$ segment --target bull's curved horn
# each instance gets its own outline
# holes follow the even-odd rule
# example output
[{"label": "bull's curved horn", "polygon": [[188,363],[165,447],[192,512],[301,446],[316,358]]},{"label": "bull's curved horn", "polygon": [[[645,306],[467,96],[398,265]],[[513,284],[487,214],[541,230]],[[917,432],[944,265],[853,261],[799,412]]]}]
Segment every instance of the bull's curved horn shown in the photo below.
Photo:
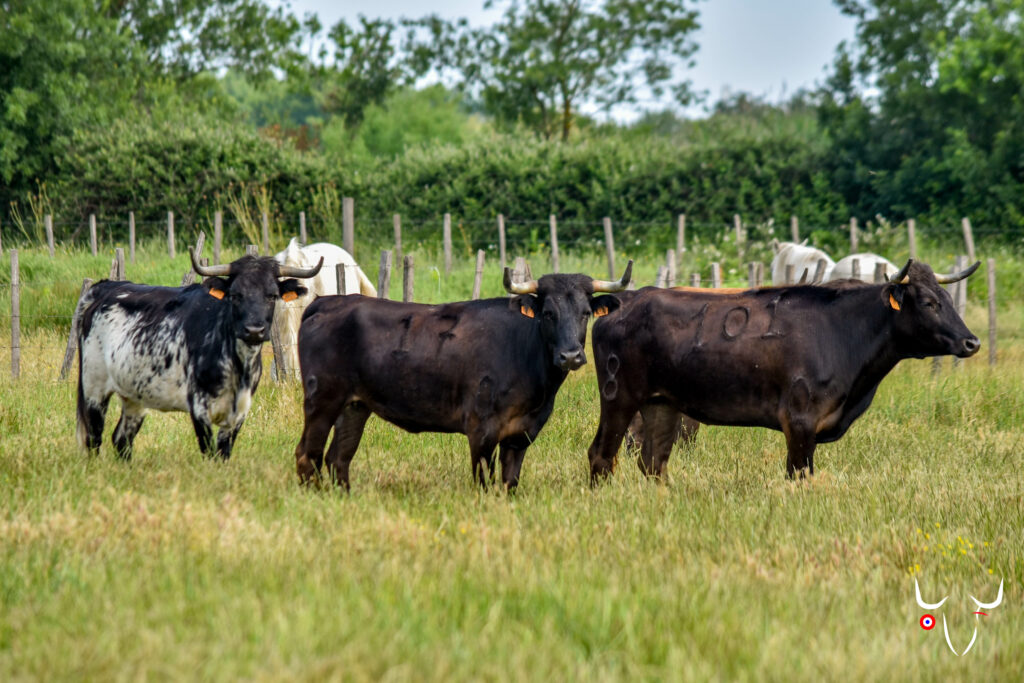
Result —
[{"label": "bull's curved horn", "polygon": [[529,294],[536,293],[538,286],[538,280],[533,280],[523,283],[515,283],[512,279],[511,271],[507,266],[504,269],[503,282],[505,289],[509,292],[515,294]]},{"label": "bull's curved horn", "polygon": [[938,609],[948,599],[948,595],[936,603],[927,603],[922,598],[919,586],[917,579],[915,577],[915,588],[917,604],[923,609]]},{"label": "bull's curved horn", "polygon": [[625,290],[631,279],[631,273],[633,265],[633,260],[629,260],[624,273],[622,277],[616,281],[612,281],[592,280],[593,292],[599,292],[610,293],[619,292]]},{"label": "bull's curved horn", "polygon": [[1001,604],[1003,597],[1003,582],[1001,579],[998,596],[995,601],[988,603],[983,603],[972,596],[969,597],[978,605],[979,609],[993,609]]},{"label": "bull's curved horn", "polygon": [[887,281],[899,284],[907,284],[909,281],[908,275],[909,269],[914,259],[908,259],[907,263],[903,267],[894,277]]},{"label": "bull's curved horn", "polygon": [[309,278],[314,277],[321,270],[324,259],[322,255],[315,267],[304,269],[292,266],[282,265],[278,265],[278,277]]},{"label": "bull's curved horn", "polygon": [[209,266],[203,266],[198,263],[193,246],[189,246],[189,253],[193,269],[199,275],[205,277],[226,276],[231,274],[231,264],[224,264]]},{"label": "bull's curved horn", "polygon": [[960,281],[972,275],[980,266],[980,261],[978,261],[968,268],[956,274],[948,275],[937,275],[936,279],[939,284],[948,284]]}]

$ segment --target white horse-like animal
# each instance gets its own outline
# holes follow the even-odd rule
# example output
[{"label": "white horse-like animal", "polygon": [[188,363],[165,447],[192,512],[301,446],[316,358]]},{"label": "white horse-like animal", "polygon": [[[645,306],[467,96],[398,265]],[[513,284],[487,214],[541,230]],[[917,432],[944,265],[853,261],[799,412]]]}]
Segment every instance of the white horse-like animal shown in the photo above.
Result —
[{"label": "white horse-like animal", "polygon": [[340,247],[329,243],[315,243],[302,247],[296,238],[292,238],[286,249],[276,254],[274,259],[283,265],[305,268],[314,265],[323,257],[323,266],[317,276],[304,282],[309,292],[289,302],[278,301],[274,322],[278,329],[289,373],[295,374],[298,370],[297,335],[304,309],[317,297],[338,294],[336,265],[345,264],[345,294],[360,294],[376,297],[377,290],[349,253]]},{"label": "white horse-like animal", "polygon": [[806,269],[808,282],[813,280],[819,260],[825,260],[824,280],[828,280],[831,272],[836,264],[826,253],[819,249],[806,246],[806,240],[802,243],[772,241],[775,254],[771,266],[772,284],[776,286],[787,284],[785,276],[787,266],[792,264],[794,283],[799,280]]},{"label": "white horse-like animal", "polygon": [[884,264],[886,277],[890,278],[900,270],[895,265],[883,257],[873,253],[859,253],[850,255],[841,259],[835,265],[830,274],[825,277],[825,281],[852,278],[853,276],[853,260],[859,260],[859,279],[866,282],[873,282],[876,263]]}]

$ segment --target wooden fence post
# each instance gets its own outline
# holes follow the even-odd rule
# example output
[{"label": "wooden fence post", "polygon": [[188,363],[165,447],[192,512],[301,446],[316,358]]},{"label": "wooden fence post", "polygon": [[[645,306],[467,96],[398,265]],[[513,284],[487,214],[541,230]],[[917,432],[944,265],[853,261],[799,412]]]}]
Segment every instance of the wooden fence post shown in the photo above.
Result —
[{"label": "wooden fence post", "polygon": [[989,363],[992,367],[996,364],[997,356],[996,350],[997,336],[996,305],[996,266],[994,258],[988,258],[986,263],[987,269],[988,301],[988,313],[989,323],[988,328],[989,354]]},{"label": "wooden fence post", "polygon": [[615,265],[614,244],[612,228],[612,223],[610,217],[604,217],[603,222],[604,234],[608,265],[609,279],[614,280],[615,274]]},{"label": "wooden fence post", "polygon": [[721,265],[717,262],[712,262],[710,267],[711,271],[711,288],[720,288],[722,285]]},{"label": "wooden fence post", "polygon": [[403,302],[412,302],[414,293],[414,259],[412,254],[405,256],[403,260]]},{"label": "wooden fence post", "polygon": [[797,215],[791,215],[791,236],[793,242],[799,244],[800,241],[799,236],[799,223]]},{"label": "wooden fence post", "polygon": [[261,215],[261,227],[262,237],[263,255],[270,255],[269,217],[267,211],[263,211]]},{"label": "wooden fence post", "polygon": [[134,212],[130,210],[129,215],[129,261],[133,266],[136,262],[136,230]]},{"label": "wooden fence post", "polygon": [[221,251],[223,235],[223,219],[222,212],[218,210],[214,215],[214,232],[213,255],[213,262],[215,265],[220,263],[221,257]]},{"label": "wooden fence post", "polygon": [[817,284],[823,282],[825,273],[827,266],[825,259],[818,259],[816,264],[814,277],[812,282]]},{"label": "wooden fence post", "polygon": [[851,262],[851,275],[852,279],[857,280],[861,280],[860,259],[855,257]]},{"label": "wooden fence post", "polygon": [[396,261],[401,258],[402,250],[402,241],[401,218],[400,214],[396,213],[393,216],[394,244],[394,252]]},{"label": "wooden fence post", "polygon": [[50,258],[54,258],[55,254],[55,246],[52,215],[47,213],[44,218],[46,238]]},{"label": "wooden fence post", "polygon": [[756,287],[760,288],[763,286],[764,274],[764,264],[760,262],[757,262],[756,279]]},{"label": "wooden fence post", "polygon": [[497,221],[498,221],[499,243],[499,251],[500,267],[503,271],[506,266],[506,240],[505,223],[503,214],[498,214]]},{"label": "wooden fence post", "polygon": [[112,275],[110,279],[120,281],[126,280],[125,258],[124,251],[122,247],[115,248],[114,265]]},{"label": "wooden fence post", "polygon": [[18,249],[10,249],[11,265],[11,371],[13,379],[18,379],[20,375],[20,281]]},{"label": "wooden fence post", "polygon": [[299,238],[301,246],[305,246],[308,242],[308,236],[306,222],[306,216],[305,211],[300,211],[299,216]]},{"label": "wooden fence post", "polygon": [[857,219],[851,216],[849,225],[850,237],[851,253],[857,253],[858,247],[858,242]]},{"label": "wooden fence post", "polygon": [[172,259],[176,257],[174,226],[174,214],[170,210],[167,215],[167,235],[169,255]]},{"label": "wooden fence post", "polygon": [[[791,264],[785,266],[784,273],[784,285],[790,285],[794,284],[795,274],[795,266]],[[773,285],[777,284],[773,282]]]},{"label": "wooden fence post", "polygon": [[382,250],[381,253],[379,266],[377,287],[379,299],[387,299],[389,291],[392,265],[392,253],[388,250]]},{"label": "wooden fence post", "polygon": [[696,288],[700,286],[701,279],[699,273],[691,273],[690,282],[690,286]]},{"label": "wooden fence post", "polygon": [[549,217],[551,249],[552,272],[557,274],[559,272],[559,253],[557,233],[557,220],[555,214],[550,214]]},{"label": "wooden fence post", "polygon": [[734,226],[735,240],[738,251],[744,240],[744,238],[741,219],[739,214],[734,214],[733,218]]},{"label": "wooden fence post", "polygon": [[669,282],[669,268],[663,265],[659,265],[657,268],[657,273],[654,277],[654,287],[656,287],[664,290],[669,286],[665,284]]},{"label": "wooden fence post", "polygon": [[685,240],[686,218],[686,213],[678,215],[676,249],[680,257],[686,251]]},{"label": "wooden fence post", "polygon": [[481,291],[483,270],[485,259],[485,254],[484,250],[478,250],[476,256],[475,273],[471,299],[476,300],[480,298]]},{"label": "wooden fence post", "polygon": [[521,257],[516,257],[515,264],[511,275],[513,283],[521,283],[530,281],[532,278],[531,270],[525,258]]},{"label": "wooden fence post", "polygon": [[355,256],[354,249],[354,199],[350,197],[343,197],[343,247],[350,255]]},{"label": "wooden fence post", "polygon": [[755,262],[748,262],[748,287],[752,289],[756,287],[756,272],[757,268]]},{"label": "wooden fence post", "polygon": [[677,277],[677,268],[676,251],[669,248],[666,252],[667,280],[667,287],[674,287]]},{"label": "wooden fence post", "polygon": [[81,319],[84,309],[83,300],[94,282],[90,279],[86,277],[83,281],[79,299],[72,318],[69,335],[63,360],[58,378],[61,382],[66,378],[71,367],[78,342],[78,335],[80,327]]},{"label": "wooden fence post", "polygon": [[916,260],[917,256],[916,241],[916,220],[910,217],[907,222],[909,258]]},{"label": "wooden fence post", "polygon": [[271,331],[270,338],[273,356],[272,377],[276,382],[283,382],[289,377],[290,372],[280,333],[279,322],[276,316],[271,325]]},{"label": "wooden fence post", "polygon": [[[183,287],[188,286],[195,283],[197,275],[191,264],[191,258],[189,268],[184,274],[182,278],[181,285]],[[201,258],[202,251],[205,243],[205,232],[200,230],[194,250],[194,253],[197,260]]]},{"label": "wooden fence post", "polygon": [[966,216],[962,220],[962,226],[967,254],[968,263],[972,263],[976,260],[975,247],[972,229],[970,221]]},{"label": "wooden fence post", "polygon": [[451,217],[450,213],[445,213],[443,217],[443,243],[445,276],[450,275],[452,264],[452,248],[451,225]]},{"label": "wooden fence post", "polygon": [[348,295],[346,284],[346,267],[344,263],[337,264],[335,269],[336,277],[337,291],[339,295]]},{"label": "wooden fence post", "polygon": [[255,257],[259,255],[257,246],[253,244],[246,245],[246,255],[254,256]]},{"label": "wooden fence post", "polygon": [[89,219],[90,241],[91,252],[93,256],[97,256],[98,252],[96,219],[95,214],[90,214]]},{"label": "wooden fence post", "polygon": [[886,282],[886,271],[885,264],[881,262],[876,262],[874,270],[873,281],[875,284],[884,283]]}]

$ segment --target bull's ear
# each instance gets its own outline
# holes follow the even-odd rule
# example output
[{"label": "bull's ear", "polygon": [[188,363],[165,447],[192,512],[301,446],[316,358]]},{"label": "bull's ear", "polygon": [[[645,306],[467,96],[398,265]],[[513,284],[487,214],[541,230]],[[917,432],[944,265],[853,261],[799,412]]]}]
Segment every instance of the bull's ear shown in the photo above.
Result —
[{"label": "bull's ear", "polygon": [[895,283],[890,283],[882,289],[882,296],[884,304],[896,311],[900,311],[903,304],[905,290],[905,286]]},{"label": "bull's ear", "polygon": [[528,294],[514,296],[509,299],[509,306],[511,310],[516,311],[527,317],[535,318],[539,311],[537,307],[537,297]]},{"label": "bull's ear", "polygon": [[228,291],[228,285],[227,281],[219,277],[211,277],[204,280],[201,286],[206,289],[207,293],[217,299],[223,299]]},{"label": "bull's ear", "polygon": [[616,310],[620,305],[620,301],[617,297],[610,295],[605,295],[592,298],[590,302],[592,312],[594,313],[595,317],[601,317]]},{"label": "bull's ear", "polygon": [[301,285],[297,279],[289,278],[278,282],[280,296],[283,301],[291,301],[307,293],[307,288]]}]

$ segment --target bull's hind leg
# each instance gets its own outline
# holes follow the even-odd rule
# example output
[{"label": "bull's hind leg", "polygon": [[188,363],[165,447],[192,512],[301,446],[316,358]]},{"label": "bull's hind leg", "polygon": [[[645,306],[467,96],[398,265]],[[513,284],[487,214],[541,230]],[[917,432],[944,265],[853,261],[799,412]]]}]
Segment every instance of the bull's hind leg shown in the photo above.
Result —
[{"label": "bull's hind leg", "polygon": [[344,404],[336,395],[311,398],[309,388],[304,403],[304,422],[303,431],[295,450],[296,470],[301,484],[308,484],[319,478],[324,459],[324,450],[329,435],[342,411]]},{"label": "bull's hind leg", "polygon": [[131,460],[133,443],[136,436],[143,423],[145,415],[145,406],[122,398],[122,412],[113,434],[113,440],[115,451],[119,457],[125,460]]},{"label": "bull's hind leg", "polygon": [[623,405],[602,401],[600,421],[596,435],[588,451],[590,465],[591,481],[592,485],[600,478],[610,475],[614,469],[616,458],[627,428],[637,409],[637,405]]},{"label": "bull's hind leg", "polygon": [[814,427],[795,419],[791,419],[783,422],[783,430],[787,440],[787,478],[793,479],[798,471],[801,479],[808,474],[813,475],[813,457],[816,446],[816,440]]},{"label": "bull's hind leg", "polygon": [[647,476],[662,477],[666,474],[668,461],[675,441],[679,432],[683,414],[664,402],[654,401],[643,405],[640,411],[643,421],[643,437],[640,456],[637,461],[640,469]]},{"label": "bull's hind leg", "polygon": [[492,436],[485,434],[473,434],[468,436],[473,477],[485,488],[493,481],[495,464],[494,453],[497,442]]},{"label": "bull's hind leg", "polygon": [[529,441],[523,437],[522,439],[506,439],[500,443],[499,456],[501,463],[503,484],[509,492],[514,492],[518,486],[522,464]]},{"label": "bull's hind leg", "polygon": [[240,420],[236,425],[228,427],[226,426],[221,426],[218,431],[217,438],[217,447],[216,454],[225,460],[229,459],[233,450],[233,446],[245,420]]},{"label": "bull's hind leg", "polygon": [[327,453],[327,462],[328,470],[336,484],[350,490],[349,473],[350,463],[359,445],[364,430],[365,424],[371,413],[370,409],[363,402],[355,401],[346,405],[334,425],[334,435]]},{"label": "bull's hind leg", "polygon": [[77,416],[76,436],[82,448],[86,449],[91,455],[97,454],[101,444],[106,412],[108,407],[111,394],[93,390],[83,386],[82,375],[80,365],[80,377],[78,385]]}]

